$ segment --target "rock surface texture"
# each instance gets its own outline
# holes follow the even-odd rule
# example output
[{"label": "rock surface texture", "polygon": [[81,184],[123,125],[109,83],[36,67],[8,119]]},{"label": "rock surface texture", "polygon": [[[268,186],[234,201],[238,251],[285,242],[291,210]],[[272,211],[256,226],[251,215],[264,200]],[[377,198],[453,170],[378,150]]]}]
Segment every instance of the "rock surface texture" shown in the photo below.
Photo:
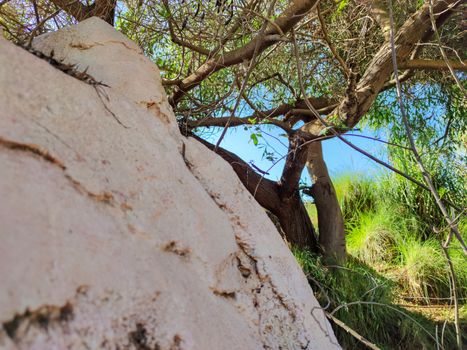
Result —
[{"label": "rock surface texture", "polygon": [[302,272],[267,216],[240,182],[228,164],[196,141],[181,136],[160,81],[159,71],[142,53],[136,45],[99,19],[91,18],[77,25],[37,38],[34,48],[67,64],[74,64],[109,87],[92,85],[66,74],[45,60],[0,38],[0,323],[0,349],[242,349],[338,349],[339,345]]}]

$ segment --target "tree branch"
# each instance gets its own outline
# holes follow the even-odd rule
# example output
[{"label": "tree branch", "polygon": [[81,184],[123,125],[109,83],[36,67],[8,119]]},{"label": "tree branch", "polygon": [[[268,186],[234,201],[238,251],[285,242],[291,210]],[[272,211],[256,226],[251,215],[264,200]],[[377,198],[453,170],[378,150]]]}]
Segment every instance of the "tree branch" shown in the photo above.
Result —
[{"label": "tree branch", "polygon": [[170,36],[172,41],[177,44],[204,55],[207,56],[210,54],[210,50],[200,47],[197,46],[178,37],[177,36],[174,31],[173,24],[172,15],[169,4],[168,0],[163,0],[163,3],[169,15],[168,22]]},{"label": "tree branch", "polygon": [[[219,155],[230,164],[243,184],[259,203],[262,206],[266,209],[273,212],[277,212],[280,201],[279,193],[278,191],[279,187],[277,183],[264,177],[253,170],[248,164],[235,154],[226,150],[219,146],[216,151],[218,155]],[[190,135],[190,136],[210,149],[214,151],[215,145],[212,144],[195,135]]]},{"label": "tree branch", "polygon": [[209,117],[198,120],[188,122],[188,126],[193,128],[198,127],[225,127],[226,123],[230,120],[229,127],[233,127],[245,125],[272,124],[282,128],[285,132],[290,132],[293,130],[286,123],[279,120],[274,119],[264,118],[259,119],[253,116],[248,117]]},{"label": "tree branch", "polygon": [[[369,109],[389,78],[393,70],[392,66],[391,47],[391,43],[387,42],[381,46],[358,83],[352,100],[345,99],[330,115],[339,117],[340,121],[345,124],[348,128],[352,128],[356,125]],[[394,40],[395,50],[398,62],[402,65],[406,63],[418,42],[432,35],[432,25],[430,19],[430,6],[426,2],[422,7],[409,18],[399,30]],[[459,4],[459,0],[435,0],[433,6],[433,11],[440,22],[444,22],[453,12],[453,8]],[[316,120],[315,122],[305,124],[301,129],[313,133],[319,132],[325,127],[320,121]]]},{"label": "tree branch", "polygon": [[289,137],[289,149],[280,181],[280,194],[282,199],[290,198],[299,188],[299,181],[306,163],[308,150],[311,141],[308,134],[298,131],[297,131]]},{"label": "tree branch", "polygon": [[51,0],[54,4],[63,10],[71,16],[75,18],[78,22],[88,18],[90,10],[90,7],[83,4],[80,1],[76,0]]},{"label": "tree branch", "polygon": [[[230,126],[252,125],[259,124],[272,124],[282,128],[285,132],[290,132],[295,123],[304,117],[308,119],[312,116],[309,110],[305,109],[306,105],[303,99],[299,99],[295,104],[282,104],[275,108],[264,111],[258,111],[247,117],[231,117]],[[188,121],[188,126],[191,128],[202,127],[224,127],[229,117],[207,117]],[[335,108],[337,100],[323,97],[316,98],[310,97],[308,99],[319,112],[325,114]],[[273,119],[284,115],[288,116],[283,120]],[[293,119],[292,116],[298,116],[302,118]]]},{"label": "tree branch", "polygon": [[280,34],[279,29],[284,33],[288,32],[291,28],[301,20],[312,8],[316,4],[317,0],[296,0],[274,21],[274,25],[269,24],[262,35],[258,35],[247,44],[241,48],[225,53],[217,55],[203,64],[192,74],[184,79],[177,87],[170,99],[172,106],[176,105],[184,95],[187,92],[200,84],[205,79],[212,74],[224,68],[240,63],[253,57],[256,47],[258,54],[278,41],[276,40],[269,40],[272,36]]},{"label": "tree branch", "polygon": [[321,27],[321,29],[324,39],[332,53],[339,63],[343,72],[346,77],[350,77],[350,70],[347,65],[346,63],[339,54],[337,50],[330,39],[325,25],[324,19],[320,10],[320,6],[318,5],[317,7],[318,17]]},{"label": "tree branch", "polygon": [[[448,66],[444,60],[438,60],[418,59],[414,59],[406,62],[402,64],[400,64],[398,68],[403,69],[414,69],[435,70],[449,70]],[[450,66],[455,70],[467,71],[467,62],[449,61]]]}]

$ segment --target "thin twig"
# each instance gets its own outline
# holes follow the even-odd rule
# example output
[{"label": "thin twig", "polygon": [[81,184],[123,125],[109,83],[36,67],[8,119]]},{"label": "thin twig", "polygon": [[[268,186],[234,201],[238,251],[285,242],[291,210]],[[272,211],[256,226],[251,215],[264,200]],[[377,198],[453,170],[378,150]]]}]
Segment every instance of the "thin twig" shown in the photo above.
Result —
[{"label": "thin twig", "polygon": [[466,92],[455,73],[453,68],[448,58],[444,49],[441,44],[441,41],[439,33],[436,24],[436,22],[433,11],[433,0],[430,0],[429,7],[430,18],[432,26],[433,31],[439,48],[442,56],[450,72],[456,83],[465,96]]},{"label": "thin twig", "polygon": [[382,143],[387,144],[387,145],[396,147],[408,150],[410,150],[410,148],[405,146],[387,141],[374,137],[363,135],[353,134],[347,133],[343,135],[346,136],[348,136],[364,138],[367,139]]},{"label": "thin twig", "polygon": [[436,342],[436,337],[431,334],[425,327],[414,318],[407,313],[402,311],[395,307],[387,304],[377,302],[369,301],[354,301],[356,302],[351,302],[342,304],[335,308],[330,314],[333,315],[339,310],[345,307],[346,308],[350,306],[357,305],[370,305],[381,306],[386,307],[406,317],[412,321],[416,324],[431,338]]},{"label": "thin twig", "polygon": [[[415,143],[402,98],[400,81],[398,79],[397,58],[395,50],[394,33],[394,22],[393,15],[392,0],[389,0],[390,30],[390,36],[392,59],[396,85],[397,97],[399,104],[403,121],[412,151],[418,166],[426,183],[429,187],[432,194],[438,206],[449,226],[450,230],[447,238],[445,244],[441,244],[443,251],[448,263],[450,274],[450,280],[452,284],[452,294],[454,299],[455,313],[455,319],[456,337],[458,349],[462,350],[462,339],[460,331],[458,304],[456,288],[456,281],[455,274],[449,254],[447,250],[453,233],[456,236],[467,255],[467,249],[460,234],[457,229],[457,223],[452,221],[433,183],[431,176],[425,167]],[[430,17],[436,33],[436,25],[435,27],[432,5],[432,0],[430,0]]]},{"label": "thin twig", "polygon": [[[232,111],[231,115],[227,121],[225,126],[214,148],[214,152],[216,152],[226,134],[227,130],[234,115],[239,105],[245,89],[248,82],[249,77],[254,67],[255,67],[256,61],[264,34],[268,26],[269,21],[265,21],[260,31],[249,66],[244,78],[239,94],[234,107]],[[267,16],[270,17],[274,7],[277,0],[273,0],[269,8]]]},{"label": "thin twig", "polygon": [[389,0],[389,6],[391,29],[391,48],[394,76],[396,83],[396,88],[397,98],[399,105],[403,122],[405,127],[410,146],[411,148],[417,164],[422,174],[424,180],[434,198],[437,205],[442,213],[450,228],[450,232],[445,242],[444,246],[447,247],[451,239],[453,233],[459,241],[466,255],[467,255],[467,248],[458,230],[456,223],[451,220],[445,206],[440,197],[438,192],[433,183],[432,178],[425,166],[417,149],[412,132],[411,127],[409,123],[404,104],[402,99],[401,86],[398,76],[397,58],[395,49],[394,30],[394,23],[392,11],[392,0]]},{"label": "thin twig", "polygon": [[349,333],[355,338],[365,345],[369,348],[375,350],[381,350],[381,348],[370,342],[365,338],[347,325],[343,322],[338,319],[331,314],[327,312],[325,312],[326,316],[333,321],[336,325],[340,327]]},{"label": "thin twig", "polygon": [[32,43],[37,31],[41,29],[46,22],[51,19],[58,15],[60,13],[61,9],[59,9],[57,10],[45,18],[41,20],[31,32],[29,35],[29,38],[27,43],[27,47],[31,47]]},{"label": "thin twig", "polygon": [[351,73],[350,70],[345,62],[339,54],[329,37],[328,34],[322,14],[320,8],[320,2],[317,6],[317,12],[319,21],[321,26],[321,30],[324,38],[329,48],[334,56],[340,64],[342,70],[346,77],[349,77]]}]

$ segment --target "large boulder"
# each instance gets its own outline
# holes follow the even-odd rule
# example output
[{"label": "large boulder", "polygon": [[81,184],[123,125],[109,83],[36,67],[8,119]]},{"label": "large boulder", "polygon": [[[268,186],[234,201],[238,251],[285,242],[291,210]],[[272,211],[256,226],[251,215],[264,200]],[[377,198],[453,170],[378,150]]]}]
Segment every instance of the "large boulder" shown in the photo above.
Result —
[{"label": "large boulder", "polygon": [[49,62],[0,38],[0,323],[0,348],[18,349],[339,349],[336,339],[300,268],[268,217],[240,182],[229,165],[198,142],[181,136],[160,81],[158,69],[142,53],[136,45],[99,19],[91,18],[77,25],[37,38],[34,48],[66,64],[74,64],[79,72],[85,69],[93,78],[109,86],[91,84],[66,74]]}]

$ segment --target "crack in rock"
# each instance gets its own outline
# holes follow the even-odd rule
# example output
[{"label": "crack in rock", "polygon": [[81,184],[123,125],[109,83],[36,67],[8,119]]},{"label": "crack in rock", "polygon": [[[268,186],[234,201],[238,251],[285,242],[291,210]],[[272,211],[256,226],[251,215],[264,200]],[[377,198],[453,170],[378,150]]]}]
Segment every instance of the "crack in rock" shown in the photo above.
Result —
[{"label": "crack in rock", "polygon": [[187,258],[188,258],[191,253],[191,249],[188,247],[181,247],[178,242],[177,242],[173,240],[164,245],[163,250],[167,252],[170,252],[182,257]]},{"label": "crack in rock", "polygon": [[[297,321],[297,317],[293,307],[287,303],[285,296],[278,291],[269,274],[265,274],[258,269],[258,258],[252,253],[253,249],[248,243],[244,241],[240,235],[235,234],[235,240],[240,250],[249,258],[260,283],[259,287],[252,290],[253,306],[257,309],[259,333],[263,339],[263,347],[266,349],[271,348],[266,343],[263,333],[271,327],[270,325],[266,325],[263,331],[262,323],[263,313],[268,310],[263,310],[262,304],[258,296],[260,295],[264,287],[268,285],[270,290],[279,302],[279,304],[287,313],[290,317],[293,324]],[[225,203],[221,202],[219,194],[215,193],[204,187],[203,183],[193,171],[191,167],[188,167],[190,171],[203,187],[210,196],[214,202],[227,217],[232,224],[235,232],[235,227],[238,227],[244,230],[246,229],[245,225],[241,222],[241,218],[237,215],[235,215],[235,211]],[[224,295],[224,293],[217,293],[221,296],[234,299],[235,294]],[[302,343],[300,347],[304,346]],[[242,271],[239,272],[243,275]]]},{"label": "crack in rock", "polygon": [[71,182],[73,188],[75,188],[78,192],[86,195],[90,198],[96,201],[111,205],[113,206],[115,203],[114,198],[112,194],[108,192],[94,193],[88,190],[78,181],[66,172],[66,166],[57,158],[51,155],[49,152],[38,145],[33,144],[21,143],[13,141],[0,137],[0,146],[11,150],[23,152],[28,153],[32,155],[38,156],[45,161],[50,164],[57,167],[62,170],[66,179]]},{"label": "crack in rock", "polygon": [[[257,275],[262,283],[266,283],[270,285],[272,291],[279,301],[282,306],[287,310],[291,317],[293,322],[296,320],[296,315],[291,306],[287,304],[284,296],[280,293],[278,291],[270,276],[259,271],[258,266],[258,261],[257,257],[252,254],[252,249],[240,236],[236,234],[235,239],[238,246],[245,254],[248,257],[252,260],[256,275]],[[234,214],[233,209],[229,208],[226,203],[221,203],[219,199],[219,195],[215,194],[210,194],[212,198],[216,204],[229,218],[229,219],[233,224],[245,229],[244,225],[242,224],[239,216]]]},{"label": "crack in rock", "polygon": [[26,309],[25,313],[19,314],[17,313],[13,318],[2,323],[3,329],[11,340],[15,342],[27,333],[30,327],[38,327],[46,330],[50,327],[56,324],[63,324],[73,319],[73,304],[68,301],[63,306],[47,305],[43,305],[35,310]]},{"label": "crack in rock", "polygon": [[40,157],[58,167],[62,170],[66,169],[65,165],[59,160],[51,155],[48,151],[35,144],[20,143],[13,141],[8,140],[0,137],[0,145],[8,149],[22,151],[31,153]]},{"label": "crack in rock", "polygon": [[75,48],[79,50],[87,50],[92,48],[96,46],[104,46],[107,44],[118,44],[122,45],[129,50],[133,51],[139,54],[143,54],[141,50],[130,46],[124,42],[123,41],[111,40],[106,40],[108,41],[88,43],[90,44],[88,44],[79,42],[77,43],[70,43],[69,46],[73,48]]}]

